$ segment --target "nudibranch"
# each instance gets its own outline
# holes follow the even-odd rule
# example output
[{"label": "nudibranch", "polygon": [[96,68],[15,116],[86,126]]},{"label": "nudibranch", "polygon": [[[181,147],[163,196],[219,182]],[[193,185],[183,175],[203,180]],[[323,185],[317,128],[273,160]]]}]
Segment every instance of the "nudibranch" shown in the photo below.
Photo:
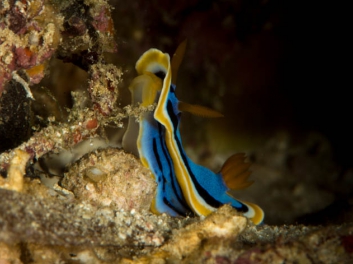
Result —
[{"label": "nudibranch", "polygon": [[[144,166],[150,169],[157,183],[157,188],[155,196],[151,206],[151,211],[157,214],[166,213],[172,216],[184,216],[193,214],[189,208],[183,196],[175,175],[173,165],[165,141],[165,128],[154,119],[153,112],[147,111],[141,114],[137,123],[134,117],[130,117],[127,130],[123,138],[123,147],[126,151],[130,152],[139,157]],[[167,71],[169,63],[169,55],[166,56],[156,49],[150,49],[136,62],[136,69],[139,75],[132,82],[129,87],[132,97],[132,105],[139,105],[145,107],[157,103],[162,86],[162,81],[156,74]]]},{"label": "nudibranch", "polygon": [[139,76],[135,78],[129,88],[132,93],[132,104],[140,103],[143,107],[156,103],[156,109],[152,112],[142,113],[138,124],[130,117],[128,128],[123,140],[123,148],[139,156],[144,166],[150,169],[157,182],[157,192],[151,208],[154,213],[167,213],[173,216],[193,213],[200,216],[206,216],[224,204],[229,204],[257,224],[263,221],[264,213],[260,207],[252,203],[240,201],[230,195],[230,191],[248,187],[252,182],[248,181],[250,164],[244,162],[245,154],[235,154],[226,161],[219,173],[215,173],[208,169],[193,162],[186,154],[183,148],[179,128],[181,112],[186,111],[197,115],[213,117],[221,116],[218,112],[204,107],[192,105],[179,101],[175,94],[176,87],[175,82],[178,70],[185,52],[186,42],[183,42],[178,48],[171,62],[169,55],[156,49],[151,49],[145,52],[136,63],[136,69]]}]

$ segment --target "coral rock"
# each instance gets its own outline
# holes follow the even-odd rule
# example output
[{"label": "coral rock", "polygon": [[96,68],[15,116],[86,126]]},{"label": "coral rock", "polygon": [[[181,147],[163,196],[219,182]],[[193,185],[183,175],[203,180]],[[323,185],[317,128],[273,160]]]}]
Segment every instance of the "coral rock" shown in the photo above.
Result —
[{"label": "coral rock", "polygon": [[136,210],[136,211],[149,210],[150,205],[154,195],[155,189],[155,182],[151,175],[149,170],[141,166],[135,157],[122,151],[115,149],[106,149],[92,153],[81,159],[78,163],[73,165],[65,176],[61,183],[63,187],[73,192],[78,199],[84,201],[88,201],[93,204],[105,206],[111,206],[116,209],[123,209],[127,211]]}]

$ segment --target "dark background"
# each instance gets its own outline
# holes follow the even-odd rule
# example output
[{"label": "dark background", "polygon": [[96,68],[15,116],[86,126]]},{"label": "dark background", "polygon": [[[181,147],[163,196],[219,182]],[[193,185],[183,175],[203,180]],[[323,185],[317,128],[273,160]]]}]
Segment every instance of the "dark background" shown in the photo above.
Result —
[{"label": "dark background", "polygon": [[225,129],[233,129],[234,134],[251,133],[255,137],[269,136],[278,130],[287,130],[294,135],[300,136],[310,131],[317,131],[327,137],[333,146],[334,156],[337,161],[345,166],[351,166],[352,128],[350,124],[350,97],[348,84],[343,84],[344,74],[342,61],[343,37],[339,32],[342,26],[336,15],[337,6],[322,3],[318,4],[296,1],[203,1],[191,0],[174,3],[163,1],[136,1],[132,3],[121,1],[110,1],[115,8],[112,14],[115,24],[119,48],[116,61],[126,69],[125,82],[134,73],[133,64],[145,50],[154,47],[172,55],[178,44],[184,40],[188,40],[187,51],[178,78],[178,90],[181,100],[213,107],[225,114],[228,125]]}]

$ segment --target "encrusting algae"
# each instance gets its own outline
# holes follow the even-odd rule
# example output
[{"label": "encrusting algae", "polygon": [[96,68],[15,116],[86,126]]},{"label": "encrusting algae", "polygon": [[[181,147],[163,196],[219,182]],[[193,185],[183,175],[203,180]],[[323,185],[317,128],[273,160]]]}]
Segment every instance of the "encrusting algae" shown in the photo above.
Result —
[{"label": "encrusting algae", "polygon": [[24,179],[23,179],[26,173],[26,171],[25,173],[27,163],[30,157],[30,156],[27,152],[17,149],[19,150],[15,150],[14,156],[12,158],[10,162],[9,168],[7,170],[7,177],[8,178],[4,179],[0,177],[0,187],[4,189],[20,192],[22,191],[24,183]]}]

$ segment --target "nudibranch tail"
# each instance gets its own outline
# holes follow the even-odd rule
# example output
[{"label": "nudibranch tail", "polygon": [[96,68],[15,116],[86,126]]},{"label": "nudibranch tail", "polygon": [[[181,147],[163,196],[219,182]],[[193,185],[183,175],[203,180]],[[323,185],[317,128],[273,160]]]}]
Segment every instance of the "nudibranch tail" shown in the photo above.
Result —
[{"label": "nudibranch tail", "polygon": [[264,217],[265,216],[263,210],[257,205],[253,203],[247,202],[242,201],[242,203],[246,205],[248,208],[248,212],[244,213],[244,216],[248,217],[255,225],[258,225],[263,223]]}]

